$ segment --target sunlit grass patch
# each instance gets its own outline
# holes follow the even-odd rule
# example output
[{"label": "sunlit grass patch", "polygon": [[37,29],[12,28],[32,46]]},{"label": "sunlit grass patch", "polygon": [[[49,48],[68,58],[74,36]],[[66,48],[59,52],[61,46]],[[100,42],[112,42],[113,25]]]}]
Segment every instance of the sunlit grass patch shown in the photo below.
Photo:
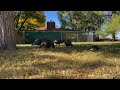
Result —
[{"label": "sunlit grass patch", "polygon": [[[120,43],[118,42],[114,43],[108,42],[93,42],[83,42],[79,43],[75,42],[72,44],[75,46],[69,48],[64,46],[65,45],[60,46],[56,46],[56,48],[52,49],[53,48],[49,49],[35,47],[31,47],[31,45],[29,44],[23,44],[25,45],[19,44],[17,46],[17,50],[12,52],[0,50],[0,78],[13,79],[99,79],[97,78],[102,79],[116,78],[114,79],[120,78]],[[98,45],[100,49],[99,51],[95,52],[93,52],[89,51],[89,47],[92,45]]]}]

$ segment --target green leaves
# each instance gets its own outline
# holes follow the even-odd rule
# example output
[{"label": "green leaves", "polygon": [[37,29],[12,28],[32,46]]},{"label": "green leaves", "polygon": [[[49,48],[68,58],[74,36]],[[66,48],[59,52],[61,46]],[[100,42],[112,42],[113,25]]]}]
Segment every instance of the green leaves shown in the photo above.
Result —
[{"label": "green leaves", "polygon": [[100,34],[104,36],[104,35],[108,36],[106,35],[112,35],[113,40],[115,40],[115,34],[117,34],[120,30],[120,16],[118,12],[116,10],[116,13],[114,12],[113,11],[111,17],[107,20],[106,21],[102,27],[101,26],[101,31],[98,33]]},{"label": "green leaves", "polygon": [[61,23],[61,26],[64,28],[72,28],[74,30],[82,30],[86,28],[94,30],[97,28],[99,28],[104,21],[104,17],[103,19],[104,15],[104,12],[102,11],[59,11],[58,13],[58,17]]}]

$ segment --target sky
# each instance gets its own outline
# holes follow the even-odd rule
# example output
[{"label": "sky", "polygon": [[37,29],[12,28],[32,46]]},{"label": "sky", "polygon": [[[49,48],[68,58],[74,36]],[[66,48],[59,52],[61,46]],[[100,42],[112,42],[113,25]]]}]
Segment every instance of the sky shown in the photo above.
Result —
[{"label": "sky", "polygon": [[44,11],[44,13],[46,17],[46,22],[51,20],[54,21],[57,26],[61,26],[59,20],[57,16],[57,11]]}]

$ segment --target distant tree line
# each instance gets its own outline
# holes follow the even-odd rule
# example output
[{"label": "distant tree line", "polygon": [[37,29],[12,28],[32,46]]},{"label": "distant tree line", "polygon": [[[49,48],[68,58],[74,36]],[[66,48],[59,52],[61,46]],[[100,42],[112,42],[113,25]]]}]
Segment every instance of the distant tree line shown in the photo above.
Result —
[{"label": "distant tree line", "polygon": [[98,35],[104,35],[102,36],[112,35],[113,42],[114,40],[115,42],[115,37],[116,33],[120,31],[120,21],[119,23],[120,19],[120,11],[58,11],[58,17],[61,24],[61,28],[69,28],[73,30],[89,30],[96,31]]}]

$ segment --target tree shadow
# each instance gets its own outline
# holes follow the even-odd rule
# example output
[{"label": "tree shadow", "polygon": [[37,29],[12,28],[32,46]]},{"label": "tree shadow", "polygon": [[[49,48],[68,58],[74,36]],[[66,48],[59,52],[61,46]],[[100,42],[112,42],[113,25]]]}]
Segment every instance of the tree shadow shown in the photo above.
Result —
[{"label": "tree shadow", "polygon": [[39,68],[44,68],[50,70],[64,70],[71,69],[77,67],[74,65],[78,65],[80,62],[79,61],[75,61],[67,59],[62,57],[58,57],[50,55],[40,55],[36,56],[41,58],[41,60],[49,59],[50,61],[43,63],[40,62],[39,64],[38,62],[33,64],[32,65]]},{"label": "tree shadow", "polygon": [[[49,59],[52,61],[43,63],[39,62],[41,63],[36,63],[32,64],[34,68],[35,67],[43,68],[49,70],[65,70],[72,69],[77,70],[86,69],[93,70],[98,68],[104,66],[112,67],[116,65],[109,63],[99,60],[95,61],[91,61],[85,62],[83,63],[82,61],[78,60],[75,61],[73,60],[66,59],[62,57],[57,57],[50,55],[42,55],[39,57],[46,59],[44,58]],[[52,60],[55,60],[53,63]]]},{"label": "tree shadow", "polygon": [[102,51],[101,49],[102,55],[104,55],[106,57],[120,57],[120,44],[112,44],[110,45],[101,45]]},{"label": "tree shadow", "polygon": [[44,77],[47,79],[74,79],[74,77],[69,76],[57,75],[51,75]]},{"label": "tree shadow", "polygon": [[[59,71],[64,71],[71,70],[76,71],[79,75],[80,70],[82,73],[83,74],[89,74],[89,72],[101,67],[106,66],[110,67],[114,67],[114,64],[107,63],[103,61],[99,60],[95,61],[82,62],[82,60],[70,60],[60,56],[57,56],[57,57],[53,55],[44,55],[34,54],[37,56],[33,57],[34,55],[33,53],[29,52],[30,55],[31,53],[32,58],[31,60],[37,59],[38,61],[30,64],[30,65],[28,66],[25,66],[27,69],[21,69],[25,67],[24,66],[21,66],[22,68],[19,70],[15,70],[17,71],[15,72],[19,74],[16,74],[18,78],[22,76],[23,76],[24,79],[27,76],[37,75],[40,74],[40,71],[56,71],[54,70]],[[71,75],[72,76],[66,76],[65,74],[65,76],[61,74],[57,74],[57,75],[56,77],[56,72],[55,74],[49,75],[46,77],[44,78],[55,79],[66,79],[75,78],[75,77]],[[6,76],[2,76],[0,77],[2,78],[4,77],[5,79],[6,77],[9,78],[13,77],[14,68],[12,72],[12,69],[11,71],[7,71],[5,70],[0,73],[2,74],[0,75],[4,75],[2,73],[5,73]],[[39,60],[46,60],[46,62],[44,62],[44,63],[40,61],[40,63]],[[22,52],[23,56],[25,54],[25,56],[27,57],[29,56],[26,56],[27,54],[23,53]],[[30,68],[28,67],[30,66],[31,67],[33,68]],[[10,72],[9,73],[9,74],[6,73]]]},{"label": "tree shadow", "polygon": [[92,70],[99,68],[103,66],[114,67],[115,65],[111,63],[104,62],[104,61],[99,60],[97,61],[90,61],[85,63],[80,67],[82,68]]},{"label": "tree shadow", "polygon": [[56,52],[63,52],[67,54],[75,52],[77,53],[78,52],[82,52],[86,50],[90,50],[89,49],[91,45],[73,45],[75,46],[69,47],[63,46],[57,47],[54,49],[49,49],[49,51]]},{"label": "tree shadow", "polygon": [[[78,73],[78,74],[81,73],[84,75],[85,74],[89,74],[89,72],[94,70],[98,68],[104,67],[105,66],[111,68],[109,67],[114,67],[115,65],[111,63],[109,63],[99,60],[95,61],[91,61],[85,62],[83,64],[83,62],[79,60],[73,61],[75,60],[71,60],[61,57],[57,57],[50,55],[41,55],[40,57],[45,59],[49,59],[49,57],[51,61],[50,62],[46,62],[42,63],[41,62],[33,63],[32,66],[34,68],[39,68],[39,70],[55,71],[63,71],[72,70]],[[57,74],[57,72],[54,74],[45,76],[46,78],[53,79],[66,79],[75,78],[75,77],[71,75],[72,76],[66,76],[65,74],[65,76],[61,74]],[[55,60],[53,63],[52,60]]]},{"label": "tree shadow", "polygon": [[[79,53],[86,51],[90,52],[90,50],[89,50],[92,45],[96,45],[94,44],[76,44],[78,45],[73,45],[73,47],[67,47],[63,45],[59,46],[54,47],[56,48],[49,48],[51,49],[47,48],[49,49],[43,48],[41,48],[28,46],[21,47],[23,46],[17,48],[19,49],[23,49],[24,51],[24,49],[29,51],[30,50],[45,50],[46,51],[59,52],[57,53],[62,52],[67,54],[72,53],[74,52],[77,53],[81,52]],[[106,56],[110,54],[113,56],[120,57],[119,53],[120,55],[120,43],[112,43],[107,45],[101,44],[102,45],[98,44],[95,44],[99,47],[99,51],[97,52],[101,52],[104,56],[108,57]],[[106,53],[108,54],[105,54]]]}]

